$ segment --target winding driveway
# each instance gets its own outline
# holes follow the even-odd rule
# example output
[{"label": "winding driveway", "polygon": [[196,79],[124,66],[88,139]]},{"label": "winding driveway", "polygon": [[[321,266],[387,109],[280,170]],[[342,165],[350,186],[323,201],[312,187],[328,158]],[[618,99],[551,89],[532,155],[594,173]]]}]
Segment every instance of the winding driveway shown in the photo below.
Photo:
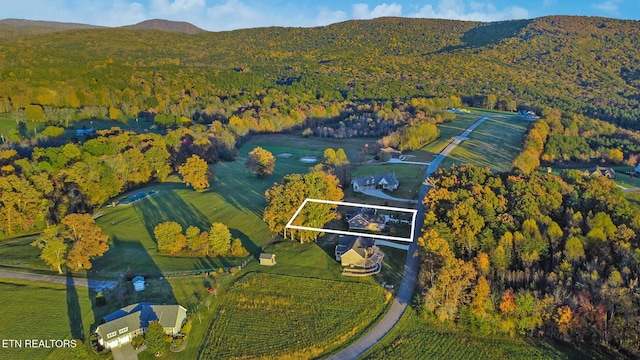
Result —
[{"label": "winding driveway", "polygon": [[[399,320],[404,312],[413,295],[414,289],[416,284],[419,265],[418,248],[417,240],[420,235],[423,226],[425,209],[424,205],[420,202],[417,209],[416,225],[413,236],[414,241],[410,243],[407,256],[407,260],[405,264],[403,278],[398,292],[390,309],[374,328],[356,342],[339,353],[331,357],[330,360],[348,360],[355,359],[373,346],[392,329]],[[425,174],[425,181],[437,170],[441,161],[449,154],[477,127],[485,121],[488,117],[484,116],[466,129],[460,136],[454,137],[453,141],[437,156],[434,159],[428,167]],[[431,187],[428,185],[422,185],[420,190],[419,199],[423,199]]]}]

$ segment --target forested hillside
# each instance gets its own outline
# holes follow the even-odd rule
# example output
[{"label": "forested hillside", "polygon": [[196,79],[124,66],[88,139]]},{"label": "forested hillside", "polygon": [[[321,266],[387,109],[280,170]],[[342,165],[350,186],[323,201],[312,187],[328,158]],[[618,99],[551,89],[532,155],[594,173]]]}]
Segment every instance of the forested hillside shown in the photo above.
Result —
[{"label": "forested hillside", "polygon": [[519,104],[544,105],[613,122],[626,127],[638,128],[640,89],[640,53],[637,46],[640,36],[639,22],[586,17],[546,17],[537,19],[487,23],[424,19],[385,18],[363,21],[351,21],[318,28],[270,28],[194,34],[115,28],[71,30],[31,35],[29,29],[3,24],[7,31],[0,39],[0,112],[11,112],[16,118],[40,121],[84,118],[98,114],[116,119],[137,116],[141,113],[184,116],[196,120],[208,120],[201,114],[209,114],[226,123],[231,116],[295,124],[301,122],[300,112],[312,117],[322,117],[331,104],[352,100],[459,96],[469,105],[515,110]]}]

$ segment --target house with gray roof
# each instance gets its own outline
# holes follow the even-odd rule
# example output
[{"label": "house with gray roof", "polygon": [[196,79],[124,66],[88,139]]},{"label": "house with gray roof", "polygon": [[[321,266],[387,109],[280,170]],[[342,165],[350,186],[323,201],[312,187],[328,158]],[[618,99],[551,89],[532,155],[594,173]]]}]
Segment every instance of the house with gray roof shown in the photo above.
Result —
[{"label": "house with gray roof", "polygon": [[377,214],[377,210],[373,208],[363,207],[359,208],[353,213],[347,216],[347,219],[349,230],[356,230],[383,231],[386,229],[386,225],[388,221],[388,216]]},{"label": "house with gray roof", "polygon": [[606,177],[610,179],[614,179],[616,178],[616,174],[614,170],[612,168],[608,167],[595,166],[585,172],[585,175],[592,177],[602,176]]},{"label": "house with gray roof", "polygon": [[393,191],[398,189],[399,183],[394,173],[388,173],[386,174],[376,174],[372,175],[353,178],[351,182],[354,191],[358,192],[362,192],[367,190],[380,189],[388,190]]},{"label": "house with gray roof", "polygon": [[116,347],[128,343],[136,336],[143,335],[150,322],[159,321],[167,335],[175,336],[180,333],[183,324],[186,320],[186,309],[180,305],[156,305],[148,303],[136,303],[123,308],[104,317],[104,322],[96,328],[95,332],[98,338],[98,343],[108,349]]}]

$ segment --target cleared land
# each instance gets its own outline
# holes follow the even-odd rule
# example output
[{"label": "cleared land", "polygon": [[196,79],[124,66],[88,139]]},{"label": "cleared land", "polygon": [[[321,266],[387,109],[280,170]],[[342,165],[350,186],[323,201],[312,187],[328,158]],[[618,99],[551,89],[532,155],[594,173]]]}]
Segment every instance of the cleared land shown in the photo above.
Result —
[{"label": "cleared land", "polygon": [[469,163],[478,166],[491,168],[494,171],[507,171],[511,169],[511,165],[513,161],[522,149],[522,140],[524,135],[528,129],[530,124],[528,121],[514,115],[509,116],[495,115],[490,115],[490,117],[470,134],[469,139],[464,141],[446,158],[442,162],[441,167],[446,168],[454,164],[464,164]]},{"label": "cleared land", "polygon": [[[412,154],[422,152],[429,152],[435,154],[440,153],[451,141],[452,137],[460,135],[462,132],[476,121],[481,118],[481,115],[474,113],[458,113],[455,120],[437,125],[440,131],[440,137],[434,141],[426,145],[422,148],[414,152],[407,152],[408,154]],[[415,159],[407,159],[412,161]]]},{"label": "cleared land", "polygon": [[546,341],[536,341],[513,338],[485,338],[476,336],[444,326],[431,324],[419,318],[413,308],[408,308],[404,315],[394,329],[373,348],[363,355],[360,359],[524,359],[554,359],[587,358],[592,357],[579,352],[572,348],[561,347]]},{"label": "cleared land", "polygon": [[[5,326],[0,327],[0,338],[20,340],[29,339],[47,340],[52,339],[74,339],[87,334],[94,319],[91,302],[87,288],[78,287],[67,289],[66,285],[58,285],[45,283],[0,279],[0,318]],[[73,358],[72,350],[68,349],[22,348],[23,349],[0,348],[0,359],[66,359]]]},{"label": "cleared land", "polygon": [[386,193],[394,197],[406,199],[417,199],[419,190],[422,183],[424,174],[426,170],[426,165],[394,164],[363,164],[354,168],[352,174],[352,178],[361,176],[370,175],[377,173],[385,174],[388,173],[394,173],[399,182],[398,190],[394,191],[386,191]]},{"label": "cleared land", "polygon": [[241,280],[234,283],[226,294],[213,323],[202,354],[202,359],[255,358],[265,357],[272,358],[311,358],[336,348],[355,336],[377,318],[385,305],[386,299],[382,287],[370,284],[295,277],[270,274],[249,273]]}]

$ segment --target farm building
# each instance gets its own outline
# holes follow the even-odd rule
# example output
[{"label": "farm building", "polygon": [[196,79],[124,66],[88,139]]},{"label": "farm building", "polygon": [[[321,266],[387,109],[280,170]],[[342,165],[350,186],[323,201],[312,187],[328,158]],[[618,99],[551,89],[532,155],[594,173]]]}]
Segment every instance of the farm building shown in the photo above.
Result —
[{"label": "farm building", "polygon": [[145,281],[144,277],[140,276],[137,276],[132,279],[132,281],[134,286],[134,290],[137,292],[138,291],[143,291],[145,288]]},{"label": "farm building", "polygon": [[386,174],[377,174],[366,176],[353,178],[351,182],[354,191],[361,192],[366,190],[379,189],[390,190],[392,191],[397,189],[399,185],[399,182],[393,173]]},{"label": "farm building", "polygon": [[95,333],[98,338],[98,343],[108,349],[116,347],[128,343],[135,337],[139,335],[143,335],[149,324],[154,321],[159,321],[163,327],[165,334],[174,336],[180,333],[183,324],[186,319],[186,309],[179,305],[154,305],[147,303],[136,303],[123,308],[115,312],[104,317],[104,322],[96,328]]},{"label": "farm building", "polygon": [[271,266],[276,264],[275,258],[275,254],[263,253],[261,253],[259,257],[260,265],[262,265]]},{"label": "farm building", "polygon": [[612,168],[608,167],[603,167],[597,166],[595,167],[590,169],[585,172],[585,175],[591,177],[600,176],[604,176],[610,179],[614,179],[616,178],[616,174],[614,170]]},{"label": "farm building", "polygon": [[341,265],[346,268],[343,272],[344,275],[352,275],[356,274],[367,275],[378,273],[381,269],[382,260],[384,256],[375,245],[375,240],[371,238],[348,236],[340,238],[335,250],[336,261],[340,261]]},{"label": "farm building", "polygon": [[347,219],[349,230],[360,230],[381,231],[385,230],[388,220],[387,216],[377,214],[377,209],[361,207],[363,208],[358,208],[355,212],[347,216]]}]

